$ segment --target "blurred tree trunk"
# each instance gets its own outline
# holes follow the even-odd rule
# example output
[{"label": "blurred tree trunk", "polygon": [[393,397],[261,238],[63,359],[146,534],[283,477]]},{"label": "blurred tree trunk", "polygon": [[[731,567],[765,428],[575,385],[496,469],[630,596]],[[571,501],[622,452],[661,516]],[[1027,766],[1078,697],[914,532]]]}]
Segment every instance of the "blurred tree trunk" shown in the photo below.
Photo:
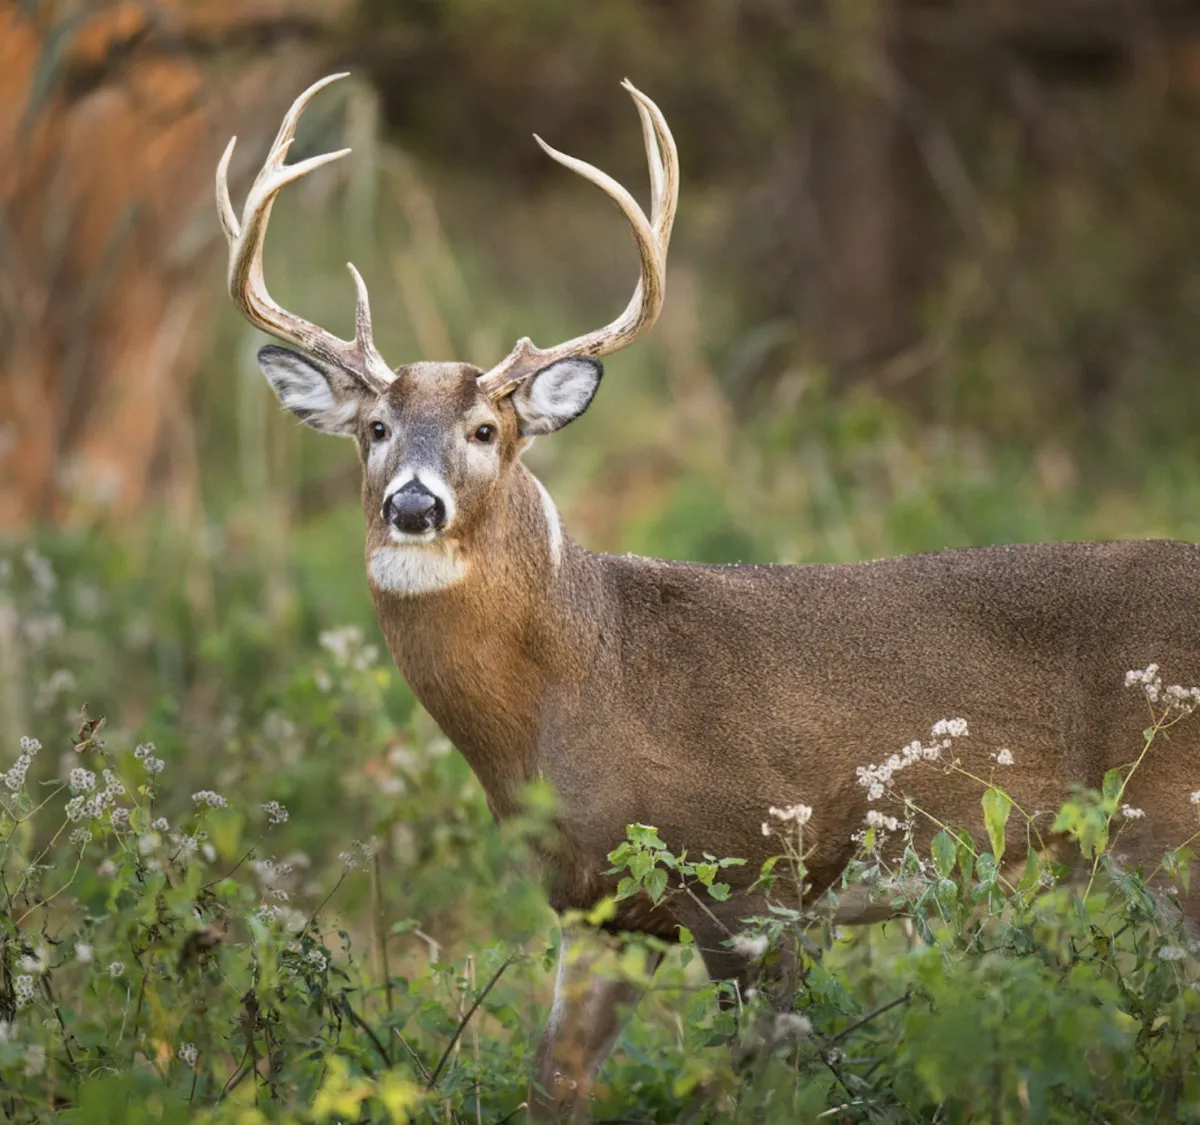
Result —
[{"label": "blurred tree trunk", "polygon": [[830,0],[828,37],[838,50],[820,98],[811,145],[812,193],[818,232],[814,301],[816,346],[823,361],[838,369],[888,357],[912,336],[919,293],[915,266],[928,214],[918,194],[911,140],[893,93],[904,80],[904,0]]},{"label": "blurred tree trunk", "polygon": [[[123,517],[143,503],[151,482],[180,484],[186,496],[193,473],[187,406],[188,385],[201,354],[212,292],[207,271],[218,243],[212,196],[213,168],[230,134],[243,134],[242,154],[259,151],[276,125],[283,106],[315,71],[314,53],[303,45],[308,25],[278,0],[222,4],[203,2],[21,4],[0,2],[0,531],[40,520],[88,522],[105,513]],[[220,49],[244,41],[273,47],[224,71],[219,67]]]}]

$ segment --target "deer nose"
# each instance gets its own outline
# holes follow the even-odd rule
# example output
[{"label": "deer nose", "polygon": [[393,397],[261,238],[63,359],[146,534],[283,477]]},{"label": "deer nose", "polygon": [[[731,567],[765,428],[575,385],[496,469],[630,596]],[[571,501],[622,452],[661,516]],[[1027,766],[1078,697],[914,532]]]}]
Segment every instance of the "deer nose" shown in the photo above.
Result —
[{"label": "deer nose", "polygon": [[414,478],[388,496],[384,502],[382,515],[386,522],[398,530],[410,534],[418,534],[431,530],[439,530],[444,526],[446,513],[445,503]]}]

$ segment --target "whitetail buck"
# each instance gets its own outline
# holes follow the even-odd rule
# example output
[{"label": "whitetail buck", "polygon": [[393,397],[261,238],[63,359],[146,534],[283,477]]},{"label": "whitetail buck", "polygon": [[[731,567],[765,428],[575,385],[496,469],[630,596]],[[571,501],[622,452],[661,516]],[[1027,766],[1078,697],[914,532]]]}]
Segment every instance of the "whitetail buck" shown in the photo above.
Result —
[{"label": "whitetail buck", "polygon": [[[671,847],[747,858],[746,882],[776,845],[761,833],[768,806],[803,803],[815,809],[806,831],[813,896],[833,886],[855,849],[850,837],[871,807],[855,768],[885,759],[949,714],[970,720],[960,756],[979,773],[999,748],[1012,749],[1007,788],[1026,809],[1055,810],[1074,781],[1096,786],[1107,769],[1130,762],[1146,720],[1145,701],[1122,687],[1124,672],[1153,661],[1200,681],[1200,550],[1170,541],[1051,544],[955,550],[858,564],[795,566],[712,566],[592,553],[566,537],[548,493],[520,461],[532,438],[560,429],[587,409],[602,376],[598,358],[632,343],[654,323],[663,301],[665,260],[677,198],[677,156],[666,122],[654,103],[626,82],[641,118],[653,192],[649,219],[623,187],[598,170],[542,144],[549,155],[601,188],[629,220],[642,274],[626,311],[604,328],[543,351],[524,339],[490,372],[460,362],[419,362],[391,369],[373,345],[366,287],[351,265],[358,296],[355,338],[344,341],[280,308],[263,284],[262,251],[271,205],[282,186],[345,153],[284,164],[303,106],[337,75],[311,86],[289,111],[238,221],[225,183],[232,141],[217,174],[217,204],[230,247],[229,292],[253,324],[299,348],[263,347],[259,362],[283,404],[314,429],[353,438],[362,464],[368,578],[379,621],[393,657],[417,697],[475,769],[497,819],[513,813],[527,781],[544,778],[557,790],[561,840],[549,858],[554,908],[589,908],[614,887],[605,860],[631,823],[655,824]],[[549,1118],[586,1115],[589,1085],[619,1032],[618,1009],[636,1001],[637,988],[602,977],[564,941],[554,1006],[539,1053],[534,1113]],[[1197,827],[1187,791],[1200,785],[1199,723],[1174,730],[1169,752],[1148,758],[1126,796],[1151,815],[1125,828],[1121,846],[1133,862],[1150,862]],[[706,913],[680,895],[657,907],[638,897],[621,903],[612,929],[676,938],[679,925],[690,927],[713,978],[746,980],[752,966],[726,940],[754,906],[738,896]],[[914,769],[907,789],[917,803],[982,838],[979,786],[958,774]]]}]

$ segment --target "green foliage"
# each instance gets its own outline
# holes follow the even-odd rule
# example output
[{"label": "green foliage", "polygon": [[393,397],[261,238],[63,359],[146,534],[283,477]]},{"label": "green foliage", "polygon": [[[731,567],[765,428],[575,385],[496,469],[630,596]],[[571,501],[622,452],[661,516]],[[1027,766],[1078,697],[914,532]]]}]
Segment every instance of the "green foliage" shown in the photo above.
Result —
[{"label": "green foliage", "polygon": [[[330,583],[326,560],[299,558],[284,575],[231,556],[209,568],[215,613],[165,566],[140,570],[102,539],[74,536],[47,542],[45,556],[18,550],[0,569],[0,606],[20,642],[9,650],[0,767],[0,1106],[12,1122],[363,1122],[501,1120],[517,1111],[552,985],[557,936],[528,858],[554,828],[554,794],[531,789],[524,814],[497,830],[469,768],[416,708],[345,594],[269,600],[273,582],[316,593]],[[650,825],[631,825],[609,857],[619,898],[687,896],[720,917],[746,919],[724,942],[761,963],[762,986],[752,998],[706,981],[694,942],[685,931],[599,1078],[594,1115],[653,1121],[863,1121],[1200,1121],[1194,1059],[1200,1046],[1200,973],[1171,911],[1173,886],[1186,890],[1193,841],[1174,841],[1157,872],[1117,868],[1130,781],[1148,754],[1164,752],[1163,732],[1188,715],[1159,706],[1129,764],[1066,802],[1051,825],[1081,849],[1085,882],[1064,885],[1065,868],[1039,855],[1039,822],[1003,788],[1003,766],[979,783],[986,842],[951,824],[926,825],[911,807],[866,826],[840,894],[866,889],[896,910],[901,920],[849,934],[828,924],[825,901],[810,901],[805,806],[763,812],[780,851],[752,875],[756,899],[743,898],[737,858],[681,849]],[[614,970],[636,980],[644,962],[634,947]],[[615,905],[602,902],[585,921],[608,925]],[[20,736],[41,739],[40,752],[22,751]]]}]

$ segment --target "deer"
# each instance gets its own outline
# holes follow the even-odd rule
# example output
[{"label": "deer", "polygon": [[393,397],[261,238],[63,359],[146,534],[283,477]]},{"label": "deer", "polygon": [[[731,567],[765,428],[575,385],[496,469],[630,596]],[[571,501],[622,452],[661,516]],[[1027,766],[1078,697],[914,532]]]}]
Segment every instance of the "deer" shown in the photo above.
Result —
[{"label": "deer", "polygon": [[[367,286],[354,266],[355,336],[344,340],[280,307],[267,292],[261,259],[271,207],[282,187],[347,154],[345,149],[286,164],[300,115],[315,94],[346,75],[333,74],[308,87],[293,103],[237,217],[227,184],[233,139],[216,170],[217,210],[229,247],[227,291],[252,325],[292,346],[264,345],[258,363],[282,405],[309,428],[353,440],[361,464],[367,579],[378,623],[394,661],[416,698],[470,764],[498,822],[519,811],[525,785],[540,778],[555,791],[557,837],[544,856],[550,905],[561,914],[590,910],[615,890],[607,858],[633,824],[653,825],[673,848],[747,859],[727,873],[740,892],[777,845],[762,829],[769,806],[805,806],[808,896],[835,888],[856,847],[851,837],[870,813],[878,761],[953,714],[970,727],[963,759],[979,771],[1004,748],[1006,789],[1027,809],[1055,810],[1076,783],[1097,786],[1106,771],[1126,763],[1145,723],[1145,701],[1121,689],[1125,673],[1155,661],[1200,683],[1200,548],[1167,540],[980,546],[850,563],[794,565],[714,565],[592,552],[568,536],[547,490],[521,461],[532,440],[558,431],[586,412],[602,380],[602,359],[642,338],[660,314],[679,183],[677,146],[657,104],[624,81],[639,115],[651,184],[650,215],[608,174],[535,138],[547,155],[600,189],[628,221],[639,258],[639,279],[624,312],[604,327],[544,349],[524,338],[487,371],[467,362],[422,360],[391,368],[374,345]],[[534,1061],[529,1110],[534,1120],[586,1120],[596,1077],[644,986],[603,972],[584,929],[563,932],[553,1003]],[[623,898],[605,929],[672,942],[689,929],[711,978],[747,987],[756,979],[753,957],[728,939],[752,907],[737,896],[700,907],[686,896]],[[1197,828],[1186,790],[1200,783],[1200,724],[1182,724],[1172,736],[1170,753],[1150,757],[1131,781],[1127,799],[1150,814],[1123,829],[1122,848],[1132,864],[1149,864]],[[914,769],[907,792],[943,820],[983,838],[979,787],[962,773]],[[838,922],[887,917],[886,905],[850,898],[839,907]],[[1188,923],[1200,921],[1200,897],[1182,902]]]}]

